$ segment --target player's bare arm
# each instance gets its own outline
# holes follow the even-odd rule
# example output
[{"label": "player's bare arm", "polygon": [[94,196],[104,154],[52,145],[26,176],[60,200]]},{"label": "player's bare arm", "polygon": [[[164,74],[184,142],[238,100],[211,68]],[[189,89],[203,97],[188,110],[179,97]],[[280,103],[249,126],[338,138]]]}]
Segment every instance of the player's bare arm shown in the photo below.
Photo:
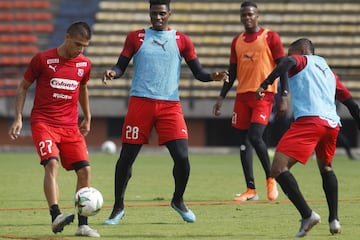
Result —
[{"label": "player's bare arm", "polygon": [[8,133],[11,139],[14,140],[18,138],[20,134],[22,127],[22,113],[24,105],[26,99],[26,95],[28,88],[33,84],[25,80],[23,80],[19,85],[17,89],[16,97],[15,110],[15,117],[13,123],[10,128]]},{"label": "player's bare arm", "polygon": [[216,102],[213,107],[213,115],[215,116],[219,116],[221,115],[221,111],[220,110],[222,106],[224,98],[225,97],[219,96]]},{"label": "player's bare arm", "polygon": [[82,84],[84,85],[80,85],[79,100],[80,105],[82,109],[84,116],[84,118],[80,124],[79,128],[81,133],[85,136],[90,132],[91,116],[90,108],[89,104],[88,89],[86,84]]}]

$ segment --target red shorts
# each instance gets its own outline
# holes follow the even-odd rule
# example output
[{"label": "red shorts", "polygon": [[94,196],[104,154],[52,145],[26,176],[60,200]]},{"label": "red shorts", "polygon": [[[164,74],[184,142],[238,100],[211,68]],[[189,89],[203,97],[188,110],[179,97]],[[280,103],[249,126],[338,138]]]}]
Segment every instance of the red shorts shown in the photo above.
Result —
[{"label": "red shorts", "polygon": [[61,163],[63,167],[67,170],[73,170],[73,164],[79,162],[84,161],[88,161],[88,152],[85,140],[83,135],[82,135],[77,127],[73,128],[62,128],[54,127],[47,125],[43,123],[34,123],[31,127],[33,141],[41,161],[41,165],[45,161],[51,158],[60,158]]},{"label": "red shorts", "polygon": [[322,160],[325,163],[329,164],[331,163],[336,150],[336,143],[339,127],[332,128],[321,124],[309,123],[308,118],[300,118],[292,123],[289,129],[283,136],[279,142],[275,151],[283,153],[295,159],[301,163],[306,164],[311,155],[315,151],[317,158]]},{"label": "red shorts", "polygon": [[235,128],[244,130],[249,128],[251,123],[258,123],[264,125],[268,125],[269,119],[272,111],[272,107],[274,100],[274,93],[266,93],[264,99],[260,100],[256,100],[255,92],[247,92],[249,93],[237,94],[235,102],[234,109],[232,117],[232,126]]},{"label": "red shorts", "polygon": [[161,145],[169,141],[177,139],[188,139],[187,127],[184,118],[180,101],[168,101],[137,97],[131,97],[129,102],[128,111],[125,118],[122,133],[122,139],[123,143],[136,144],[148,144],[150,134],[153,127],[155,127],[158,137],[158,143]]}]

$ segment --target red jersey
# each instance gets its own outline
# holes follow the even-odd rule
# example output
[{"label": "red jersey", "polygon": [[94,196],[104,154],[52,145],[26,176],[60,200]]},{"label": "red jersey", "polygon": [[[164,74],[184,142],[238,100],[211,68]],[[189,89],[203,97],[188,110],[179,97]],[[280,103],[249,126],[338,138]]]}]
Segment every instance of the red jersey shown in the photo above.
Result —
[{"label": "red jersey", "polygon": [[[142,30],[138,30],[131,32],[127,35],[121,55],[130,58],[136,53],[141,46],[142,43],[144,39],[145,31],[144,29],[140,29]],[[180,32],[176,32],[176,42],[178,46],[180,54],[185,60],[185,61],[189,61],[194,59],[197,58],[196,52],[195,51],[194,46],[190,38],[186,35]]]},{"label": "red jersey", "polygon": [[345,87],[341,81],[339,76],[333,71],[336,81],[336,97],[335,95],[337,101],[343,102],[351,98],[352,98],[352,96],[348,89]]},{"label": "red jersey", "polygon": [[27,81],[32,82],[36,81],[36,87],[33,108],[31,114],[31,123],[42,122],[53,126],[74,127],[78,125],[78,108],[79,90],[80,84],[87,84],[90,77],[91,62],[82,54],[72,59],[63,59],[57,52],[57,48],[53,48],[37,54],[33,57],[24,75],[24,79]]}]

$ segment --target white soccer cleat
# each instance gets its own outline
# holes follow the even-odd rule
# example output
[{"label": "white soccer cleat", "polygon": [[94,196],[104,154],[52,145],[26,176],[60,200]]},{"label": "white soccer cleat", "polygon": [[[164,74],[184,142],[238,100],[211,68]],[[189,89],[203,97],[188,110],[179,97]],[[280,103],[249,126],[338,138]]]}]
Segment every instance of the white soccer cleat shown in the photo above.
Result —
[{"label": "white soccer cleat", "polygon": [[329,223],[329,229],[331,234],[333,235],[339,233],[341,233],[341,226],[338,220],[336,219],[335,219]]},{"label": "white soccer cleat", "polygon": [[295,236],[296,237],[302,237],[306,236],[306,235],[312,228],[314,226],[319,223],[321,218],[320,217],[316,212],[312,211],[311,216],[308,218],[302,219],[301,221],[301,225],[299,231]]},{"label": "white soccer cleat", "polygon": [[73,215],[75,214],[59,214],[52,223],[52,229],[53,233],[61,232],[65,226],[73,222],[75,216]]},{"label": "white soccer cleat", "polygon": [[82,225],[78,227],[75,233],[76,236],[80,236],[95,237],[100,237],[100,234],[95,230],[91,228],[87,225]]}]

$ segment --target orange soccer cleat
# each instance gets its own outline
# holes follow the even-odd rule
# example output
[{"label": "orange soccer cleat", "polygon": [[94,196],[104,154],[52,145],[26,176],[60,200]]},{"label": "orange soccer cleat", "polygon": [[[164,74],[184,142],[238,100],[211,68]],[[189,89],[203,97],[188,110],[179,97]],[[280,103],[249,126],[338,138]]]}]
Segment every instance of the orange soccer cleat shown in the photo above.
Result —
[{"label": "orange soccer cleat", "polygon": [[267,181],[267,191],[268,199],[271,201],[276,200],[279,194],[278,191],[276,181],[274,178],[268,178]]},{"label": "orange soccer cleat", "polygon": [[259,196],[257,194],[255,189],[253,189],[247,188],[247,190],[239,195],[238,197],[233,198],[233,201],[241,201],[258,200],[259,198]]}]

